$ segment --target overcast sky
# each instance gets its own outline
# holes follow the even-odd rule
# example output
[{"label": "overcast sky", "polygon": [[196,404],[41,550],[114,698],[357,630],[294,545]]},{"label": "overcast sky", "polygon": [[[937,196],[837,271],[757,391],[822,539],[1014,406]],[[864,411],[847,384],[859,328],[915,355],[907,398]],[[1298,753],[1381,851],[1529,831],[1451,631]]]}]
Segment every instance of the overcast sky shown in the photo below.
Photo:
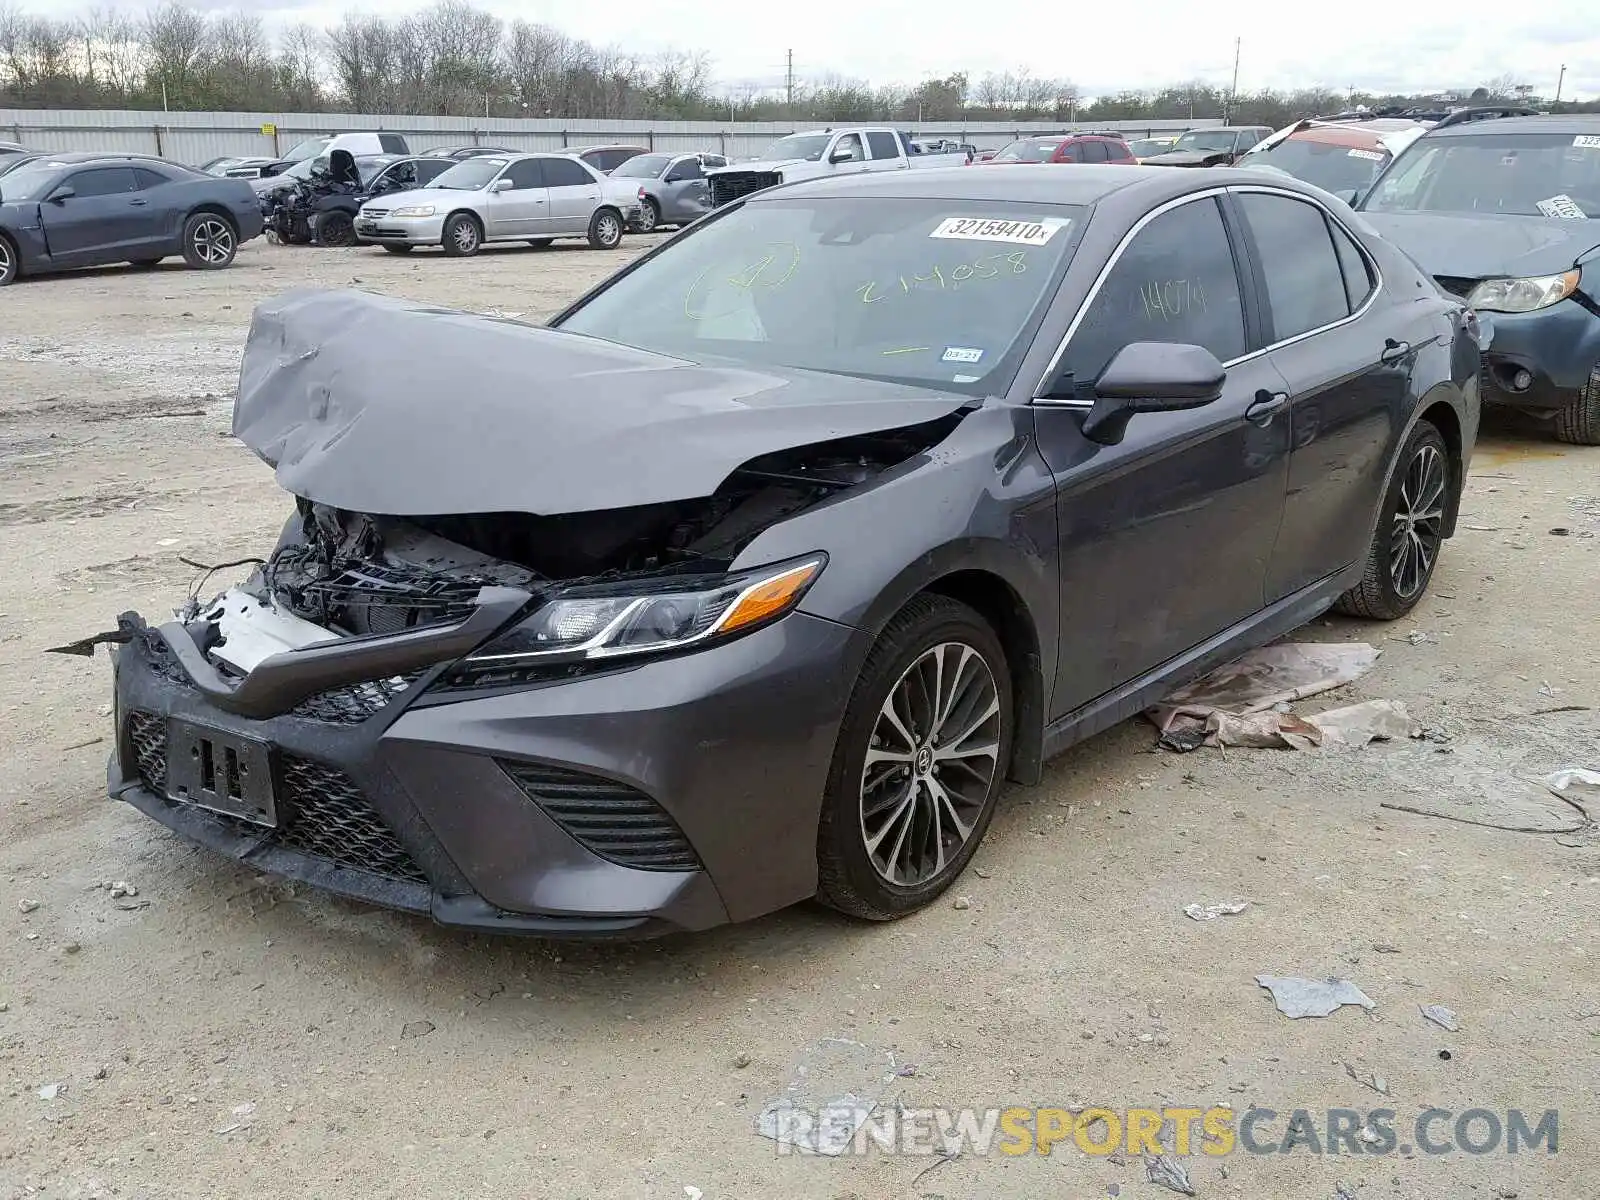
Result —
[{"label": "overcast sky", "polygon": [[[782,84],[786,51],[793,49],[796,74],[803,79],[833,74],[904,84],[962,69],[972,76],[1027,67],[1034,75],[1071,78],[1085,95],[1197,79],[1225,85],[1231,80],[1235,37],[1241,37],[1240,90],[1318,85],[1376,91],[1467,89],[1506,74],[1552,96],[1561,64],[1567,64],[1564,97],[1600,95],[1600,0],[1544,0],[1543,4],[1480,0],[1374,6],[1287,5],[1267,0],[1227,0],[1203,6],[1182,0],[1123,0],[1106,10],[1034,2],[991,14],[964,0],[922,0],[914,8],[869,0],[809,0],[802,4],[602,4],[563,0],[478,0],[499,16],[548,23],[589,41],[647,52],[670,48],[708,51],[718,80]],[[320,27],[334,23],[351,5],[301,0],[201,0],[203,8],[254,10],[272,24],[306,21]],[[391,17],[425,6],[425,0],[355,6]],[[143,0],[118,0],[118,7],[143,8]],[[49,0],[37,0],[28,7],[53,8]]]}]

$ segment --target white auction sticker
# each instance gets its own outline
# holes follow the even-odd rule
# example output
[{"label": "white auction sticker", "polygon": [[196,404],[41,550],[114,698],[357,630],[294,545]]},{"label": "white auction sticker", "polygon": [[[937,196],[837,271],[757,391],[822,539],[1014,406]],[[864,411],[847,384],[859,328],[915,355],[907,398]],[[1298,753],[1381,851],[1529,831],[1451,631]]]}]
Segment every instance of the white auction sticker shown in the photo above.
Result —
[{"label": "white auction sticker", "polygon": [[1034,246],[1045,244],[1059,231],[1070,225],[1070,220],[1063,218],[1044,218],[1037,220],[1010,220],[968,217],[952,217],[944,220],[929,234],[932,238],[985,241]]},{"label": "white auction sticker", "polygon": [[1600,135],[1577,135],[1572,144],[1576,147],[1588,149],[1600,149]]},{"label": "white auction sticker", "polygon": [[956,347],[947,347],[943,353],[941,361],[959,363],[976,363],[982,360],[985,351],[978,348]]},{"label": "white auction sticker", "polygon": [[1351,148],[1348,152],[1348,157],[1352,157],[1381,162],[1386,156],[1380,152],[1358,148]]},{"label": "white auction sticker", "polygon": [[1567,219],[1584,219],[1588,216],[1575,201],[1563,194],[1537,202],[1538,210],[1548,217]]}]

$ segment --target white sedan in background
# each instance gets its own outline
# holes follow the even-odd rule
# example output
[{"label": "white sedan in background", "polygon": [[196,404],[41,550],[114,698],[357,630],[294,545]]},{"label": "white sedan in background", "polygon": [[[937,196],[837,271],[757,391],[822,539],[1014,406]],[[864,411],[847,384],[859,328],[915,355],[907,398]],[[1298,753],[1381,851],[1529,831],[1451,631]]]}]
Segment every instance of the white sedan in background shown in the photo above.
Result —
[{"label": "white sedan in background", "polygon": [[575,157],[554,153],[485,156],[466,159],[437,176],[427,188],[376,197],[359,210],[355,227],[359,242],[380,245],[393,253],[405,253],[417,246],[441,246],[447,256],[474,255],[485,243],[520,241],[543,247],[558,238],[585,237],[593,248],[610,249],[618,246],[629,223],[638,219],[640,203],[637,186],[611,180]]}]

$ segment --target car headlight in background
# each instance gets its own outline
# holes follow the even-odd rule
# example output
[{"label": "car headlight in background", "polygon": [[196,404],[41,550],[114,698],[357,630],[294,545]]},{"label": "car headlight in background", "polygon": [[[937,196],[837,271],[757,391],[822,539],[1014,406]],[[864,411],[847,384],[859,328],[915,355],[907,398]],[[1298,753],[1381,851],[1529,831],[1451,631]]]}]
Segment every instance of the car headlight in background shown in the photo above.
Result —
[{"label": "car headlight in background", "polygon": [[636,584],[567,588],[555,594],[537,610],[482,649],[469,656],[463,665],[470,671],[608,659],[691,648],[748,631],[777,619],[793,609],[822,570],[827,558],[820,553],[804,559],[725,576],[697,576],[657,581],[651,588]]},{"label": "car headlight in background", "polygon": [[1570,296],[1577,289],[1581,272],[1575,269],[1560,274],[1541,277],[1522,278],[1488,279],[1479,283],[1467,297],[1468,306],[1492,312],[1522,313],[1535,311],[1549,307]]},{"label": "car headlight in background", "polygon": [[418,205],[416,206],[404,206],[392,209],[389,215],[393,217],[427,217],[435,214],[435,207],[431,205]]}]

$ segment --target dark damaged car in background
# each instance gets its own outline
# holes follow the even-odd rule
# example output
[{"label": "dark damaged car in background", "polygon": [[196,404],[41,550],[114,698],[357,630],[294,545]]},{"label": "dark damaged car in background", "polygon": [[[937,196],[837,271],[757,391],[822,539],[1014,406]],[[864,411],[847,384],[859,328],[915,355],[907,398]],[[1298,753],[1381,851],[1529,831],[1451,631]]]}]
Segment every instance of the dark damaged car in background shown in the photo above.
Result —
[{"label": "dark damaged car in background", "polygon": [[1500,116],[1496,110],[1468,110],[1446,118],[1400,153],[1359,203],[1362,218],[1413,256],[1441,285],[1479,311],[1493,339],[1481,362],[1483,403],[1523,410],[1547,421],[1559,441],[1600,446],[1600,115]]},{"label": "dark damaged car in background", "polygon": [[606,280],[543,328],[347,291],[289,293],[259,306],[246,346],[233,428],[293,499],[277,545],[248,579],[159,623],[125,612],[114,629],[63,650],[113,645],[116,737],[109,792],[166,826],[262,870],[462,927],[543,934],[641,935],[747,919],[814,896],[862,919],[892,919],[928,905],[964,870],[985,832],[1005,780],[1038,782],[1044,760],[1203,672],[1327,610],[1393,619],[1419,601],[1452,528],[1477,426],[1477,347],[1472,314],[1328,196],[1283,177],[1242,171],[1055,166],[861,175],[800,183],[731,204]]}]

